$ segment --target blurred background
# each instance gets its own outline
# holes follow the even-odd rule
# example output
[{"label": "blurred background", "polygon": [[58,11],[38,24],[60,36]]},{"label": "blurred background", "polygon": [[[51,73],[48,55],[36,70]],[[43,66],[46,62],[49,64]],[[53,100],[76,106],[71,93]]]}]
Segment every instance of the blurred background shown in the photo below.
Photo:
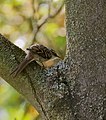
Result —
[{"label": "blurred background", "polygon": [[[31,44],[38,43],[42,44],[48,47],[52,48],[60,55],[63,60],[66,52],[66,37],[64,23],[64,2],[61,0],[0,0],[0,33],[3,35],[16,45],[25,50],[25,48],[30,46]],[[0,79],[0,120],[35,120],[39,117],[39,113],[30,104],[16,91],[11,87],[1,78]]]}]

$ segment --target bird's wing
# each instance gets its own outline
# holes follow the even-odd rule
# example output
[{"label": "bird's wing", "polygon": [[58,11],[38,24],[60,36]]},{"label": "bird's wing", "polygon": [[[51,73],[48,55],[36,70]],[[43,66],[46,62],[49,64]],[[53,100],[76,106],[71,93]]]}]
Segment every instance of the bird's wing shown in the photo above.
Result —
[{"label": "bird's wing", "polygon": [[29,50],[33,53],[38,55],[44,58],[45,59],[49,59],[53,56],[52,55],[51,51],[49,50],[50,49],[42,45],[37,44],[37,45],[30,47],[32,48],[26,49]]}]

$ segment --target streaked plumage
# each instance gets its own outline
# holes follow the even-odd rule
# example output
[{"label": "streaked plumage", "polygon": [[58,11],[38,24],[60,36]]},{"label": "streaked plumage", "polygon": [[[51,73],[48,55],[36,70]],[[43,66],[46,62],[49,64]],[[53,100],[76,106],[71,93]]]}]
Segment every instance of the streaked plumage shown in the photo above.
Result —
[{"label": "streaked plumage", "polygon": [[43,62],[45,62],[56,57],[59,57],[53,49],[50,49],[42,45],[38,44],[34,45],[30,46],[32,47],[27,48],[28,52],[28,53],[23,61],[13,70],[11,74],[13,74],[15,78],[21,71],[22,73],[22,71],[30,62],[36,60],[34,61],[38,61],[38,63],[42,63],[40,65],[44,66]]}]

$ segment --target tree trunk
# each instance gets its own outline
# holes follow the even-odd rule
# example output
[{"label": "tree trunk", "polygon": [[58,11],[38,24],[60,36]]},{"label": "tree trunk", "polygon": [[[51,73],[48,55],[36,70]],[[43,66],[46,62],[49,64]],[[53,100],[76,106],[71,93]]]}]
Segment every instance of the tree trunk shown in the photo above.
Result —
[{"label": "tree trunk", "polygon": [[70,82],[73,83],[73,92],[72,90],[73,97],[73,101],[69,104],[72,104],[72,110],[74,117],[75,120],[106,120],[105,115],[106,117],[106,0],[87,0],[81,1],[77,0],[67,0],[66,3],[66,19],[67,37],[69,44],[69,48],[70,64],[71,64],[69,73],[70,71],[69,79],[70,77]]},{"label": "tree trunk", "polygon": [[20,75],[15,78],[9,75],[12,69],[24,58],[25,54],[24,52],[15,46],[11,43],[5,38],[0,34],[0,76],[4,79],[20,93],[25,96],[30,103],[36,107],[37,107],[42,117],[40,118],[43,120],[102,120],[106,120],[106,79],[106,30],[105,32],[106,26],[106,0],[91,0],[93,1],[86,0],[82,2],[81,0],[66,0],[66,23],[68,46],[68,53],[64,62],[59,62],[56,66],[52,68],[47,70],[43,70],[36,64],[34,62],[27,66],[27,67]]}]

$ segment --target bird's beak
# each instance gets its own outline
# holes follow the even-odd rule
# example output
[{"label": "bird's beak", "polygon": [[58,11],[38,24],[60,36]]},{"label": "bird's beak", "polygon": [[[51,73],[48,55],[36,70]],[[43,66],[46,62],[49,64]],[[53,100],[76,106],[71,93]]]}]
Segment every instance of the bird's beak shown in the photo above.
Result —
[{"label": "bird's beak", "polygon": [[57,56],[62,60],[64,60],[64,57],[60,56]]},{"label": "bird's beak", "polygon": [[56,56],[60,59],[63,59],[58,55]]}]

